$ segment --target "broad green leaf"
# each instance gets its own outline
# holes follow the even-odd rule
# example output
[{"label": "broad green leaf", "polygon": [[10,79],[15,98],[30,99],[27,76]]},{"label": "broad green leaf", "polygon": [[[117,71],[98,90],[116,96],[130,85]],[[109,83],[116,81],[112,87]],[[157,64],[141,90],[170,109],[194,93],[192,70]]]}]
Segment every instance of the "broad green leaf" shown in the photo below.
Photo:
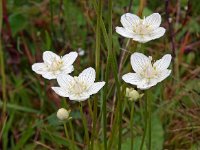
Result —
[{"label": "broad green leaf", "polygon": [[26,18],[21,14],[13,14],[9,16],[9,20],[12,32],[13,37],[14,36],[19,32],[23,30],[27,25],[28,23]]}]

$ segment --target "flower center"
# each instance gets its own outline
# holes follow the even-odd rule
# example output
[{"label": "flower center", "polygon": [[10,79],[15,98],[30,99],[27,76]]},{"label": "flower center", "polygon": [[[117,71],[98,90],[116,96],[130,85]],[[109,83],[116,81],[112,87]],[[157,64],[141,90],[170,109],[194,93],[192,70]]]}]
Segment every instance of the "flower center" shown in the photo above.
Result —
[{"label": "flower center", "polygon": [[133,30],[134,32],[140,35],[144,35],[148,34],[152,32],[152,27],[150,25],[146,24],[145,17],[143,20],[142,18],[138,24],[134,25]]},{"label": "flower center", "polygon": [[157,72],[152,66],[150,63],[149,65],[147,65],[141,74],[142,77],[145,78],[150,79],[155,78],[158,73]]},{"label": "flower center", "polygon": [[86,91],[88,87],[86,83],[80,80],[79,79],[78,77],[74,77],[74,79],[75,80],[71,81],[71,87],[69,89],[70,93],[74,94],[78,94],[79,95],[85,91]]},{"label": "flower center", "polygon": [[50,71],[54,72],[54,73],[60,70],[61,70],[61,68],[63,65],[63,61],[61,60],[56,60],[56,58],[54,58],[52,62],[48,67]]}]

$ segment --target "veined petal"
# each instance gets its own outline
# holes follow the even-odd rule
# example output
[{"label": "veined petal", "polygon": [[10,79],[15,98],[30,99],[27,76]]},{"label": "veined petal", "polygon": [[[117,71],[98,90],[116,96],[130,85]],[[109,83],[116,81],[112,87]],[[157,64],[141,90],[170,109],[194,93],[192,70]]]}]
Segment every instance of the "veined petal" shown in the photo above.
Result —
[{"label": "veined petal", "polygon": [[159,82],[155,79],[149,79],[151,80],[147,79],[142,79],[141,82],[137,85],[137,89],[138,88],[142,90],[144,90],[148,89],[153,86],[157,84]]},{"label": "veined petal", "polygon": [[121,20],[120,20],[124,28],[131,31],[133,30],[133,26],[139,23],[140,22],[140,18],[139,17],[135,15],[130,13],[127,13],[121,16]]},{"label": "veined petal", "polygon": [[160,26],[161,22],[161,17],[159,13],[153,13],[153,14],[145,18],[145,24],[149,25],[154,29],[158,28]]},{"label": "veined petal", "polygon": [[94,83],[96,75],[96,74],[95,70],[91,67],[90,67],[86,69],[81,72],[78,77],[80,80],[85,82],[89,84],[87,85]]},{"label": "veined petal", "polygon": [[162,37],[165,33],[166,29],[162,27],[160,27],[156,29],[148,36],[152,39],[150,40],[156,39]]},{"label": "veined petal", "polygon": [[61,58],[65,66],[69,66],[73,64],[76,59],[78,55],[78,53],[76,52],[70,52],[70,53],[65,55]]},{"label": "veined petal", "polygon": [[43,75],[42,76],[47,79],[51,80],[52,79],[56,79],[57,77],[58,76],[52,73],[54,72],[45,72],[41,74]]},{"label": "veined petal", "polygon": [[64,74],[68,74],[74,71],[74,69],[73,65],[69,65],[71,66],[63,66],[62,69],[62,73]]},{"label": "veined petal", "polygon": [[67,74],[60,74],[59,76],[58,74],[57,81],[60,86],[61,87],[67,89],[72,86],[71,85],[71,84],[74,80],[75,79],[71,76]]},{"label": "veined petal", "polygon": [[136,73],[140,73],[144,70],[147,65],[151,64],[151,61],[148,57],[141,53],[136,52],[132,54],[131,57],[131,65],[133,69]]},{"label": "veined petal", "polygon": [[60,87],[52,87],[52,88],[55,92],[57,94],[63,97],[69,97],[68,91]]},{"label": "veined petal", "polygon": [[130,32],[125,29],[126,28],[120,27],[116,27],[116,32],[124,37],[129,38],[133,38],[133,33]]},{"label": "veined petal", "polygon": [[45,51],[43,54],[43,59],[45,63],[51,64],[53,62],[51,61],[57,60],[61,59],[59,58],[61,57],[56,54],[50,51]]},{"label": "veined petal", "polygon": [[163,70],[160,74],[157,79],[158,82],[160,82],[164,80],[166,78],[171,74],[171,70],[167,69],[165,70]]},{"label": "veined petal", "polygon": [[70,100],[79,101],[79,102],[82,101],[86,100],[91,96],[86,93],[83,93],[79,95],[75,94],[77,95],[74,94],[70,95],[69,98]]},{"label": "veined petal", "polygon": [[133,40],[141,43],[145,43],[153,39],[147,35],[144,35],[134,34],[132,38]]},{"label": "veined petal", "polygon": [[37,73],[40,74],[41,74],[47,71],[47,66],[43,63],[34,63],[32,66],[32,70]]},{"label": "veined petal", "polygon": [[142,78],[136,73],[128,73],[124,75],[123,74],[122,79],[127,83],[129,83],[133,85],[138,85],[141,81]]},{"label": "veined petal", "polygon": [[153,65],[153,67],[155,67],[157,71],[161,71],[166,70],[169,66],[171,62],[172,56],[169,54],[164,55],[161,59],[160,59],[156,61]]},{"label": "veined petal", "polygon": [[89,95],[96,94],[105,84],[105,82],[97,82],[92,85],[90,87],[88,91]]}]

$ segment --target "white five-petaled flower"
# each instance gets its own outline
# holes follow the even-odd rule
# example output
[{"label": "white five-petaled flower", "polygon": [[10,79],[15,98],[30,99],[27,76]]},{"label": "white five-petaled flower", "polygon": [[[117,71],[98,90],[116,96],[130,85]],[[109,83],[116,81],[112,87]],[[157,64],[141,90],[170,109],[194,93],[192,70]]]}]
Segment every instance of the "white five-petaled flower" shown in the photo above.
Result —
[{"label": "white five-petaled flower", "polygon": [[170,54],[167,54],[165,55],[160,59],[156,61],[152,65],[152,57],[148,57],[141,53],[136,52],[131,55],[131,65],[135,73],[128,73],[122,76],[122,78],[124,81],[133,85],[134,85],[138,86],[136,87],[143,90],[148,89],[153,86],[162,81],[170,75],[171,71],[172,70],[167,69],[169,66],[172,58]]},{"label": "white five-petaled flower", "polygon": [[105,84],[105,82],[94,82],[95,80],[96,73],[94,69],[90,67],[84,70],[77,76],[73,77],[69,75],[61,74],[57,77],[57,81],[60,87],[52,87],[53,90],[59,95],[63,97],[69,97],[70,100],[81,101],[83,101],[89,98],[91,96],[89,95],[96,94]]},{"label": "white five-petaled flower", "polygon": [[43,54],[43,61],[45,62],[40,63],[36,63],[32,65],[32,70],[36,72],[37,74],[41,74],[44,78],[51,80],[49,79],[56,79],[59,74],[64,73],[62,74],[67,74],[71,73],[74,69],[73,65],[72,65],[76,59],[78,55],[77,52],[70,52],[70,53],[65,55],[62,57],[61,57],[54,53],[50,51],[45,51]]},{"label": "white five-petaled flower", "polygon": [[121,35],[125,37],[130,38],[141,43],[144,43],[158,38],[164,35],[165,31],[166,30],[162,27],[160,27],[161,21],[161,17],[159,13],[154,13],[151,15],[143,19],[141,19],[137,16],[133,14],[129,13],[127,13],[121,16],[121,22],[123,26],[124,27],[116,27],[116,32]]}]

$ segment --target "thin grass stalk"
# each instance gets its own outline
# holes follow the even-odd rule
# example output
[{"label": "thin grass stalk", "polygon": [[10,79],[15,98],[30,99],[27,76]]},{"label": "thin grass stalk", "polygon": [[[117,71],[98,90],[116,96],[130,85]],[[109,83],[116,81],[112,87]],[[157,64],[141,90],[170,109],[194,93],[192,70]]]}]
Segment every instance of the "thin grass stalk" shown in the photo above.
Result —
[{"label": "thin grass stalk", "polygon": [[[2,111],[1,122],[2,120],[0,127],[1,125],[0,140],[1,140],[2,135],[5,128],[4,129],[6,122],[7,118],[6,117],[7,99],[6,92],[6,78],[5,71],[4,56],[2,48],[2,44],[1,41],[2,43],[1,39],[2,40],[0,37],[0,65],[1,71],[0,69],[1,73],[2,82],[1,85],[2,90],[3,106]],[[2,0],[0,0],[0,36],[1,34],[2,29],[3,15],[3,4]]]},{"label": "thin grass stalk", "polygon": [[[112,67],[114,76],[117,89],[117,93],[118,101],[119,101],[121,96],[120,93],[120,82],[118,76],[118,66],[116,58],[116,54],[114,50],[113,49],[111,53],[112,55],[110,57]],[[103,37],[106,44],[107,49],[109,49],[109,38],[106,30],[105,25],[102,18],[100,20],[100,26],[103,33]],[[114,134],[116,134],[117,124],[118,118],[117,120],[118,116],[118,113],[117,113],[116,114],[116,116],[114,120],[115,123],[112,129],[112,130],[110,138],[110,142],[108,146],[108,149],[110,149],[112,145],[114,137],[113,133]],[[92,0],[93,6],[94,4],[95,11],[97,14],[97,4],[96,0]],[[117,105],[116,113],[117,111],[118,112],[118,106]]]},{"label": "thin grass stalk", "polygon": [[130,118],[131,116],[130,121],[130,128],[131,132],[130,130],[131,134],[131,150],[133,150],[133,145],[134,139],[133,141],[134,136],[133,131],[133,124],[134,110],[134,102],[132,102],[131,109],[131,113]]},{"label": "thin grass stalk", "polygon": [[[100,21],[102,17],[102,0],[100,0],[98,1],[97,10],[97,17],[96,34],[96,42],[95,59],[95,64],[96,74],[96,78],[99,79],[100,71],[100,54],[101,40],[101,36]],[[93,150],[94,141],[96,136],[96,130],[97,114],[98,98],[99,97],[95,96],[94,101],[93,110],[94,108],[93,115],[93,124],[92,133],[91,146]]]},{"label": "thin grass stalk", "polygon": [[107,150],[107,135],[106,137],[107,133],[107,117],[106,119],[107,110],[106,99],[107,95],[106,97],[108,86],[108,79],[110,71],[111,60],[112,44],[112,0],[109,0],[109,4],[108,9],[109,13],[108,22],[108,30],[109,42],[108,55],[106,67],[105,79],[106,83],[104,91],[103,102],[102,106],[103,108],[102,107],[103,113],[103,136],[104,150]]},{"label": "thin grass stalk", "polygon": [[80,106],[79,107],[81,115],[81,116],[83,123],[85,135],[86,140],[86,144],[87,144],[89,150],[89,135],[88,131],[87,122],[83,112],[83,106],[81,102],[80,101]]}]

